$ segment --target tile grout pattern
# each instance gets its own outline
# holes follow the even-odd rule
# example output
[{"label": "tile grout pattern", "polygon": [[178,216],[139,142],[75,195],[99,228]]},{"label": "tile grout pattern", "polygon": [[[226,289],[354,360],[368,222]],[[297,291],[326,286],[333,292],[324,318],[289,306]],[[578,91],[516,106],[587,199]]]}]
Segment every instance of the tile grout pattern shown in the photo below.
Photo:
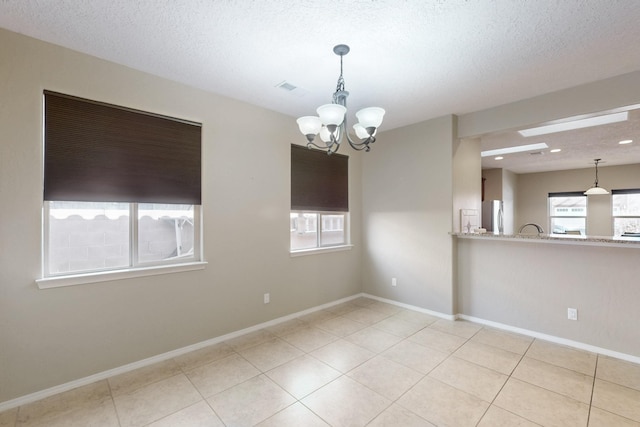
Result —
[{"label": "tile grout pattern", "polygon": [[49,426],[262,426],[580,426],[640,426],[640,365],[555,344],[465,321],[449,321],[367,298],[353,300],[221,343],[0,413],[0,427]]}]

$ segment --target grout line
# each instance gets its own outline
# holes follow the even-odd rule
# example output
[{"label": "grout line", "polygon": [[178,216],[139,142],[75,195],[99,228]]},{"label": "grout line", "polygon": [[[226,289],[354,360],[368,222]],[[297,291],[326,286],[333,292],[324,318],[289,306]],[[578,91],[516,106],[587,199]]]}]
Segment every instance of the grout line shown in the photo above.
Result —
[{"label": "grout line", "polygon": [[596,363],[594,371],[592,386],[590,399],[589,402],[589,410],[587,416],[587,425],[589,425],[590,418],[593,400],[593,397],[595,389],[595,385],[598,369],[598,365],[600,361],[600,355],[596,354]]}]

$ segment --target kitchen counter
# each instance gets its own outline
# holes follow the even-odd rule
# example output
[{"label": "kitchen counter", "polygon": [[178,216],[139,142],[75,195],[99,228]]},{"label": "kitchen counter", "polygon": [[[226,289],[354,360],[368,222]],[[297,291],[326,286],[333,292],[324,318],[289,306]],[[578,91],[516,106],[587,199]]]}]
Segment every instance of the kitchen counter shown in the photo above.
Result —
[{"label": "kitchen counter", "polygon": [[640,248],[640,237],[627,237],[617,236],[613,237],[599,236],[559,235],[561,234],[543,234],[539,235],[533,234],[518,234],[468,233],[452,233],[452,235],[458,238],[508,241],[530,243],[543,243],[573,245],[587,245],[592,246],[615,247]]}]

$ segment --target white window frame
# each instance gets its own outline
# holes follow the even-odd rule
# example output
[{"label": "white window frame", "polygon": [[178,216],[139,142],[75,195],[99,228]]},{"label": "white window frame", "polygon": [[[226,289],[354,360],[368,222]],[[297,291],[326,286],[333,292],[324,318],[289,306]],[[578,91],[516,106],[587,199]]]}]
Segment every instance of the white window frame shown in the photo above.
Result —
[{"label": "white window frame", "polygon": [[[316,211],[302,210],[292,210],[290,213],[290,219],[292,214],[309,214],[316,215],[316,243],[315,247],[299,249],[295,249],[291,248],[291,239],[290,242],[290,252],[292,256],[323,252],[328,252],[338,250],[346,250],[351,249],[352,246],[350,242],[350,221],[349,212]],[[344,242],[337,244],[324,244],[322,241],[322,234],[323,216],[342,215],[344,216],[343,229]],[[295,228],[292,228],[290,223],[290,232],[294,232]]]},{"label": "white window frame", "polygon": [[[557,218],[560,219],[584,219],[585,227],[585,235],[589,234],[587,230],[588,224],[588,200],[587,196],[579,192],[575,192],[575,194],[566,193],[566,195],[560,195],[560,193],[557,195],[550,193],[547,198],[547,204],[548,226],[549,234],[559,234],[553,232],[553,219]],[[558,198],[560,197],[585,197],[585,202],[584,215],[552,215],[551,210],[552,205],[551,200],[553,198]]]},{"label": "white window frame", "polygon": [[[611,222],[612,226],[612,230],[614,231],[614,236],[616,228],[615,225],[616,219],[636,219],[640,220],[640,215],[616,215],[614,211],[613,212],[614,206],[614,197],[621,195],[627,195],[629,194],[621,193],[615,194],[615,190],[612,190],[611,201],[611,210],[612,218]],[[640,198],[640,189],[633,189],[631,194],[635,194]],[[637,192],[634,191],[637,190]],[[618,235],[621,236],[623,235]]]},{"label": "white window frame", "polygon": [[42,234],[42,267],[41,278],[35,281],[41,289],[115,280],[120,279],[203,269],[207,263],[203,259],[202,236],[202,205],[194,205],[194,248],[193,255],[189,257],[178,258],[148,262],[139,262],[138,257],[138,209],[139,203],[129,203],[129,266],[55,274],[49,274],[50,201],[43,201]]}]

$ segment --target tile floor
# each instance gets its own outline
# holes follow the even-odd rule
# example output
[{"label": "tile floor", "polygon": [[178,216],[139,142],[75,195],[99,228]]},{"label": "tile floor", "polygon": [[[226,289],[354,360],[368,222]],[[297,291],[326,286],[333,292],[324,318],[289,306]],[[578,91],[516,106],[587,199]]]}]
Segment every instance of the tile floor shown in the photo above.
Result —
[{"label": "tile floor", "polygon": [[403,426],[640,426],[640,365],[590,353],[462,321],[448,321],[366,298],[355,300],[288,321],[244,336],[1,413],[0,426],[173,426]]}]

